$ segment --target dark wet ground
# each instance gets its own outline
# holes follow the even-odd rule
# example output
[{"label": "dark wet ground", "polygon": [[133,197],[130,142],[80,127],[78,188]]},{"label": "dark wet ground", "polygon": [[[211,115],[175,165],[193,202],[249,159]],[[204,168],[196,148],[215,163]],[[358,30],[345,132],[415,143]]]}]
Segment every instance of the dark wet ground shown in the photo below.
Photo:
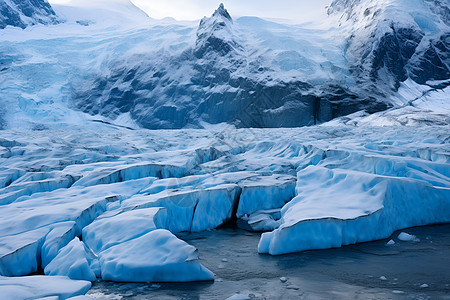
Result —
[{"label": "dark wet ground", "polygon": [[207,283],[167,284],[126,284],[102,282],[95,283],[88,295],[94,298],[126,299],[225,299],[236,294],[244,295],[252,299],[450,299],[450,224],[413,228],[402,230],[419,238],[420,242],[404,242],[397,239],[399,232],[390,237],[395,241],[395,245],[385,245],[390,239],[335,249],[316,251],[280,256],[258,255],[257,248],[260,234],[246,232],[242,230],[224,229],[196,234],[181,235],[180,237],[199,249],[201,262],[216,274],[216,281]]}]

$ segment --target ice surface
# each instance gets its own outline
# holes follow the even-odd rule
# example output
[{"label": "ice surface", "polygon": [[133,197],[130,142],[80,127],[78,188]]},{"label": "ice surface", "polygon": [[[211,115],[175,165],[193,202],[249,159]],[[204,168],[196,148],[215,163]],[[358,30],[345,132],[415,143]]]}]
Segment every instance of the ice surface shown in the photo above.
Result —
[{"label": "ice surface", "polygon": [[[448,125],[441,125],[445,118],[421,127],[396,125],[377,127],[370,125],[387,115],[382,114],[368,122],[358,116],[353,117],[358,122],[356,127],[347,120],[335,120],[332,125],[298,129],[247,130],[231,127],[206,130],[155,131],[104,130],[103,134],[53,131],[28,131],[29,139],[14,131],[2,131],[2,138],[11,151],[25,150],[21,156],[1,157],[5,174],[17,172],[9,186],[30,183],[54,176],[72,176],[75,182],[71,187],[42,192],[38,190],[30,195],[17,197],[11,203],[0,206],[1,223],[2,274],[21,275],[32,273],[40,266],[45,268],[70,241],[82,234],[87,245],[97,254],[108,248],[136,239],[157,228],[164,228],[176,232],[214,229],[233,218],[234,211],[245,220],[252,230],[277,230],[263,236],[261,246],[284,244],[284,237],[304,239],[304,244],[293,242],[278,252],[299,251],[305,248],[323,248],[386,237],[394,230],[417,225],[446,221],[448,216],[435,210],[437,206],[446,207],[450,182],[448,138]],[[310,234],[296,235],[297,226],[309,227]],[[164,207],[168,216],[162,217],[159,207]],[[395,221],[387,221],[394,215],[403,215]],[[64,165],[59,164],[61,155],[65,158]],[[162,172],[171,168],[176,165],[174,171]],[[44,161],[40,153],[47,153]],[[282,208],[281,213],[271,209]],[[239,214],[239,206],[245,214]]]},{"label": "ice surface", "polygon": [[197,281],[214,280],[214,275],[199,263],[197,250],[185,242],[180,240],[168,231],[163,229],[157,229],[146,234],[136,239],[111,247],[103,252],[100,259],[102,278],[105,280],[109,280],[131,282],[174,282]]},{"label": "ice surface", "polygon": [[263,234],[258,247],[260,253],[270,253],[275,255],[312,249],[320,249],[329,248],[388,237],[395,231],[405,227],[422,225],[432,223],[447,222],[449,217],[447,212],[450,207],[450,189],[447,181],[445,187],[435,186],[424,180],[420,179],[409,178],[404,166],[396,171],[396,176],[390,177],[350,170],[332,169],[316,166],[309,166],[298,173],[297,197],[283,207],[280,227],[272,232]]},{"label": "ice surface", "polygon": [[[151,20],[127,0],[77,0],[54,8],[66,23],[55,26],[34,26],[25,30],[9,27],[0,31],[0,128],[9,128],[0,132],[0,276],[30,275],[42,268],[48,275],[66,275],[73,279],[154,282],[213,280],[215,276],[199,263],[197,250],[172,234],[212,230],[232,221],[249,230],[264,231],[257,251],[275,255],[311,249],[323,249],[389,237],[394,231],[420,225],[450,221],[450,118],[448,68],[448,3],[439,0],[421,1],[335,1],[329,10],[339,14],[340,21],[330,17],[328,26],[278,24],[250,16],[233,20],[223,6],[200,24]],[[64,277],[38,277],[0,279],[0,295],[20,297],[69,297],[86,293],[89,282],[72,281]],[[237,119],[242,127],[313,125],[352,112],[356,113],[311,128],[269,129],[239,129],[225,122]],[[177,130],[143,131],[140,126],[155,128],[188,128]],[[401,233],[399,240],[414,241],[414,237]],[[365,73],[359,76],[356,67],[362,67]],[[72,109],[76,106],[89,114]]]},{"label": "ice surface", "polygon": [[295,182],[295,177],[279,175],[266,176],[268,177],[253,178],[240,182],[242,189],[241,195],[237,212],[237,217],[243,217],[245,214],[249,215],[259,210],[265,210],[282,207],[286,203],[290,201],[294,196]]},{"label": "ice surface", "polygon": [[158,228],[165,228],[166,224],[167,213],[166,209],[157,207],[155,208],[139,209],[122,212],[117,212],[111,216],[104,216],[102,215],[89,225],[83,229],[82,233],[84,242],[97,254],[113,246],[141,236],[149,232]]},{"label": "ice surface", "polygon": [[[191,277],[173,277],[173,267],[162,264],[141,266],[150,274],[159,274],[157,280],[192,280],[213,278],[196,260],[195,251],[172,236],[158,246],[151,234],[161,228],[174,232],[211,230],[239,217],[252,230],[262,231],[275,230],[262,235],[259,251],[278,254],[308,249],[327,248],[388,237],[394,231],[414,226],[448,221],[450,178],[449,120],[446,105],[425,106],[425,103],[440,103],[447,90],[432,92],[413,83],[404,83],[400,103],[417,103],[371,115],[362,112],[314,127],[291,129],[240,129],[224,124],[200,130],[190,129],[167,131],[132,130],[100,124],[101,132],[84,127],[62,130],[51,129],[36,131],[19,129],[0,131],[1,195],[19,192],[0,205],[0,270],[2,275],[15,276],[30,274],[48,266],[60,253],[67,271],[79,261],[84,261],[76,271],[86,270],[88,258],[81,246],[67,245],[78,236],[103,261],[101,277],[117,280],[138,280],[140,270],[135,264],[151,254],[143,249],[152,246],[157,254],[173,244],[180,245],[184,252],[169,252],[170,256],[183,257],[175,263],[194,270]],[[57,181],[62,178],[71,178],[72,184],[48,189],[43,181]],[[125,277],[119,265],[123,262],[130,277]],[[124,257],[133,246],[135,251],[131,257]],[[192,256],[195,263],[185,263]]]},{"label": "ice surface", "polygon": [[203,190],[195,189],[187,189],[175,190],[171,189],[165,190],[159,193],[147,195],[137,195],[128,199],[123,202],[123,207],[135,208],[158,207],[163,207],[167,208],[167,219],[165,227],[172,232],[193,231],[201,231],[209,229],[213,229],[221,225],[231,219],[233,210],[236,204],[240,189],[236,184],[226,184],[208,188]]},{"label": "ice surface", "polygon": [[74,238],[70,243],[60,250],[55,258],[44,268],[44,274],[53,276],[58,275],[66,276],[75,280],[80,280],[95,281],[100,275],[99,263],[97,258],[78,238]]},{"label": "ice surface", "polygon": [[0,276],[0,292],[3,299],[36,299],[48,297],[55,297],[58,299],[66,299],[75,296],[83,295],[88,292],[91,286],[90,281],[75,281],[63,276],[40,276],[18,277],[6,277]]},{"label": "ice surface", "polygon": [[[142,180],[111,184],[104,190],[101,185],[94,187],[75,187],[67,189],[60,189],[53,192],[36,193],[30,196],[23,197],[8,205],[0,206],[2,217],[1,222],[0,239],[6,241],[1,244],[0,262],[2,262],[1,275],[25,275],[37,271],[38,262],[42,261],[44,266],[52,260],[58,250],[80,233],[82,229],[108,208],[108,204],[119,200],[118,195],[125,195],[137,192],[143,185],[148,184],[149,180]],[[17,265],[17,260],[24,262]]]},{"label": "ice surface", "polygon": [[251,298],[245,295],[241,294],[236,294],[226,299],[227,300],[250,300]]}]

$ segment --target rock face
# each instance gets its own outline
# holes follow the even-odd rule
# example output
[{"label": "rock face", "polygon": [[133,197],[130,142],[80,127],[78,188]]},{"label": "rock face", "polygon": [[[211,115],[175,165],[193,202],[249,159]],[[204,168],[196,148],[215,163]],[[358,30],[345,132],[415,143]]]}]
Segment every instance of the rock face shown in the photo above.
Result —
[{"label": "rock face", "polygon": [[24,28],[30,25],[34,25],[39,23],[44,24],[53,24],[60,23],[55,13],[47,0],[0,0],[0,29],[2,29],[9,25],[17,27]]},{"label": "rock face", "polygon": [[450,77],[450,32],[442,34],[439,38],[425,41],[423,49],[418,49],[412,58],[409,64],[410,70],[410,75],[417,83],[424,84],[429,80],[448,80]]},{"label": "rock face", "polygon": [[[111,65],[108,76],[99,76],[91,83],[75,88],[75,106],[92,115],[99,114],[114,120],[121,114],[127,113],[142,127],[154,129],[167,128],[198,127],[201,121],[212,123],[228,122],[240,127],[290,127],[311,125],[364,109],[370,112],[385,110],[388,105],[367,95],[358,95],[346,85],[339,85],[332,82],[322,82],[317,86],[306,80],[288,76],[272,75],[276,72],[271,65],[264,64],[264,57],[249,55],[258,51],[256,47],[248,42],[245,35],[235,23],[224,6],[220,5],[211,17],[202,19],[198,27],[194,45],[180,54],[166,57],[163,62],[155,62],[153,58],[137,57],[129,61],[140,61],[134,65],[115,62]],[[308,69],[308,73],[313,74],[316,70]]]},{"label": "rock face", "polygon": [[450,79],[450,59],[449,55],[450,43],[450,6],[448,1],[442,0],[425,0],[412,3],[405,1],[379,0],[375,1],[353,0],[335,0],[328,9],[328,14],[340,16],[339,24],[348,30],[348,45],[346,54],[354,74],[362,81],[384,82],[391,89],[397,89],[400,83],[409,78],[420,84],[424,84],[430,81],[441,81]]}]

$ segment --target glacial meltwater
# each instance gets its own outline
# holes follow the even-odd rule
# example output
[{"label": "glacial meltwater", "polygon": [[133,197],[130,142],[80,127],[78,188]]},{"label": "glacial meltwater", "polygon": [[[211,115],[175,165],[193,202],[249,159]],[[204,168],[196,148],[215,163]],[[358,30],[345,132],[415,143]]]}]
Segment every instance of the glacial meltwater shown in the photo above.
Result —
[{"label": "glacial meltwater", "polygon": [[[450,299],[450,224],[410,228],[394,233],[389,239],[326,250],[312,251],[280,256],[261,255],[256,252],[260,234],[248,232],[240,229],[225,228],[201,233],[182,234],[178,236],[198,248],[202,264],[216,274],[215,282],[191,283],[158,283],[138,284],[97,281],[87,295],[95,299],[223,299],[234,297],[230,299]],[[416,238],[403,241],[398,236],[403,232]]]}]

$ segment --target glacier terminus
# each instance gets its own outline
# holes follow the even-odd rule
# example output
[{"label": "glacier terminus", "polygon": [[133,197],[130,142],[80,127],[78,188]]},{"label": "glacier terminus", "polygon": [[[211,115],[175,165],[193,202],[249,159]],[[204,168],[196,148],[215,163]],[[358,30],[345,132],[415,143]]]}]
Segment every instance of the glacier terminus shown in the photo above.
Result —
[{"label": "glacier terminus", "polygon": [[[330,298],[425,299],[444,298],[450,291],[450,274],[440,269],[448,265],[450,209],[450,4],[448,0],[333,0],[323,9],[323,19],[297,24],[254,16],[236,16],[222,4],[209,16],[195,22],[152,18],[129,0],[76,0],[58,1],[36,0],[0,0],[0,294],[2,299],[130,299],[318,299]],[[415,268],[409,281],[383,271],[398,258],[410,262],[410,251],[428,259],[428,267]],[[359,259],[369,267],[350,267]],[[366,279],[347,278],[345,274],[358,274]]]}]

